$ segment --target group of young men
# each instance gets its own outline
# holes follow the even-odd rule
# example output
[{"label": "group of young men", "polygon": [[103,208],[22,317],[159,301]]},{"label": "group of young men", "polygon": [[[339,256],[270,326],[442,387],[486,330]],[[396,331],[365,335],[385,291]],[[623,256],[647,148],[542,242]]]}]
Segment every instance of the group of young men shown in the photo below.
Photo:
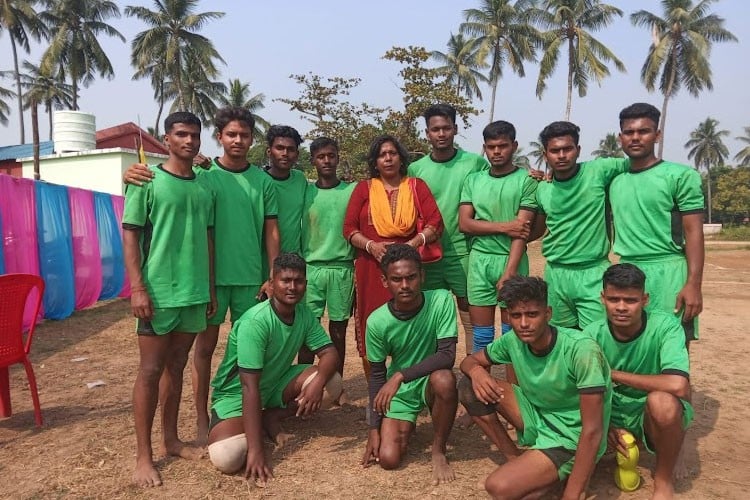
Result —
[{"label": "group of young men", "polygon": [[[578,498],[607,445],[623,448],[622,432],[629,431],[657,454],[654,498],[668,498],[673,490],[673,471],[691,414],[687,343],[698,335],[694,325],[702,306],[701,287],[703,256],[701,177],[691,168],[657,159],[659,111],[647,104],[633,104],[620,113],[620,137],[627,159],[602,159],[579,163],[579,128],[570,122],[553,122],[539,134],[553,177],[539,181],[513,164],[517,131],[508,121],[493,122],[484,129],[484,158],[455,147],[456,115],[454,108],[438,103],[424,113],[431,153],[409,166],[409,175],[422,178],[432,191],[444,220],[441,261],[423,265],[416,250],[408,245],[391,245],[381,260],[382,282],[394,298],[367,319],[367,355],[371,364],[369,434],[362,465],[378,462],[384,469],[399,467],[419,412],[429,406],[434,426],[432,453],[433,479],[437,483],[455,478],[445,452],[459,402],[508,460],[485,480],[486,491],[498,498],[522,498],[565,480],[563,498]],[[328,137],[314,140],[309,149],[319,179],[312,185],[294,168],[302,139],[292,127],[272,126],[267,135],[269,165],[261,169],[246,163],[255,121],[245,109],[225,108],[216,113],[216,134],[225,151],[205,169],[191,166],[200,146],[200,122],[188,113],[172,113],[165,124],[169,160],[157,167],[133,166],[126,174],[125,249],[141,358],[133,396],[138,447],[134,482],[145,486],[161,484],[151,451],[151,427],[158,400],[162,402],[163,452],[191,458],[201,453],[178,440],[176,423],[183,370],[194,339],[193,385],[198,419],[198,445],[208,444],[210,460],[226,474],[245,468],[245,476],[264,482],[273,476],[263,451],[263,436],[283,442],[279,420],[291,415],[305,416],[341,398],[345,335],[353,297],[353,249],[340,230],[352,186],[337,178],[338,145]],[[208,412],[208,381],[219,328],[229,309],[232,323],[223,360],[214,378],[210,419]],[[526,243],[545,234],[541,249],[546,260],[545,279],[528,277]],[[456,307],[467,338],[460,383],[452,372],[458,338]],[[495,341],[495,306],[502,306],[503,335]],[[507,364],[507,381],[490,376],[491,364]],[[620,264],[610,267],[611,228]],[[517,445],[512,441],[498,414],[516,429]],[[330,337],[319,323],[327,307]]]}]

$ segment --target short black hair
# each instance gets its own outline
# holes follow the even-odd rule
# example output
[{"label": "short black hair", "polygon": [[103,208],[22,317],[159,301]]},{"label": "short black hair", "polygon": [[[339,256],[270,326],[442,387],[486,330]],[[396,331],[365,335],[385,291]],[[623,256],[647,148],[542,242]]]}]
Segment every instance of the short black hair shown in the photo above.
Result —
[{"label": "short black hair", "polygon": [[654,106],[648,103],[634,103],[622,109],[619,114],[619,120],[621,129],[625,120],[643,118],[650,119],[654,123],[656,128],[659,127],[661,112]]},{"label": "short black hair", "polygon": [[175,124],[181,123],[189,125],[197,125],[200,129],[201,125],[201,120],[194,114],[190,112],[184,111],[178,111],[172,113],[165,118],[164,123],[164,127],[165,133],[169,133]]},{"label": "short black hair", "polygon": [[646,277],[644,272],[638,267],[629,263],[623,263],[610,266],[604,273],[602,283],[603,289],[609,285],[620,289],[637,289],[641,291],[645,291],[645,285]]},{"label": "short black hair", "polygon": [[499,120],[491,123],[486,126],[483,131],[483,135],[484,141],[506,137],[512,141],[516,141],[516,130],[513,124],[507,121]]},{"label": "short black hair", "polygon": [[266,141],[269,148],[272,147],[275,139],[280,137],[292,139],[298,148],[303,141],[298,131],[292,127],[284,125],[273,125],[266,131]]},{"label": "short black hair", "polygon": [[331,138],[323,136],[325,137],[319,137],[313,140],[309,147],[310,151],[310,155],[313,156],[321,149],[325,147],[332,146],[336,150],[337,154],[339,150],[339,146],[337,141]]},{"label": "short black hair", "polygon": [[380,175],[376,167],[378,157],[379,158],[381,146],[386,143],[391,142],[397,151],[401,161],[401,166],[400,173],[403,177],[407,175],[407,169],[409,162],[408,152],[396,137],[388,134],[376,137],[371,144],[367,159],[370,175],[373,179],[379,177]]},{"label": "short black hair", "polygon": [[299,271],[303,274],[306,274],[306,262],[301,256],[296,253],[288,252],[282,252],[273,260],[273,269],[274,273],[286,269]]},{"label": "short black hair", "polygon": [[505,281],[500,291],[499,296],[506,304],[508,308],[512,308],[517,304],[521,302],[536,302],[545,306],[548,304],[548,289],[547,284],[541,277],[536,277],[514,276]]},{"label": "short black hair", "polygon": [[220,108],[215,114],[214,121],[216,132],[220,134],[229,123],[233,121],[244,122],[252,131],[255,127],[255,119],[252,114],[247,108],[231,106]]},{"label": "short black hair", "polygon": [[396,243],[388,246],[385,253],[381,259],[380,266],[383,275],[386,275],[389,266],[393,263],[403,260],[411,261],[416,263],[418,269],[422,270],[422,263],[421,258],[417,250],[410,245],[402,243]]},{"label": "short black hair", "polygon": [[451,105],[443,103],[440,103],[429,106],[424,112],[422,116],[424,117],[426,125],[429,126],[429,122],[430,118],[437,116],[446,118],[450,120],[455,126],[456,122],[456,109]]},{"label": "short black hair", "polygon": [[539,136],[540,141],[543,147],[546,149],[548,142],[552,139],[560,137],[571,136],[573,139],[575,144],[578,145],[580,137],[580,127],[579,127],[571,122],[565,121],[557,121],[549,124],[542,130]]}]

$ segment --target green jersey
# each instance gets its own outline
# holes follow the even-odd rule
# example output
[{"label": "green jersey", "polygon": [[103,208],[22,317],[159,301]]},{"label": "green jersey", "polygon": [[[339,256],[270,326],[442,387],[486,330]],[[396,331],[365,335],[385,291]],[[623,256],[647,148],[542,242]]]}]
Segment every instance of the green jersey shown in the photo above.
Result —
[{"label": "green jersey", "polygon": [[268,174],[273,184],[276,188],[278,204],[278,219],[280,238],[280,251],[301,254],[301,223],[306,190],[308,182],[303,173],[295,169],[291,169],[289,178],[283,179],[276,178]]},{"label": "green jersey", "polygon": [[307,185],[302,222],[302,246],[303,256],[308,264],[339,263],[351,265],[354,258],[354,248],[343,236],[343,222],[349,200],[356,184],[341,182],[333,188],[321,188],[314,184]]},{"label": "green jersey", "polygon": [[489,164],[482,156],[457,149],[453,158],[444,162],[436,162],[428,155],[409,165],[408,170],[408,175],[420,178],[426,182],[435,199],[444,223],[444,230],[441,236],[441,243],[444,256],[461,256],[468,255],[469,249],[467,237],[458,230],[458,208],[460,200],[462,187],[465,179],[471,173],[489,169]]},{"label": "green jersey", "polygon": [[276,190],[268,176],[249,164],[244,169],[237,171],[226,169],[216,157],[208,170],[196,168],[197,173],[213,191],[215,196],[215,278],[217,286],[245,286],[262,284],[266,278],[262,272],[262,255],[265,250],[263,234],[265,219],[277,218],[278,210]]},{"label": "green jersey", "polygon": [[[519,386],[530,403],[538,412],[540,419],[537,438],[533,448],[540,449],[559,447],[576,451],[582,427],[579,393],[604,393],[604,424],[609,423],[612,395],[610,369],[598,344],[590,337],[577,330],[552,327],[553,338],[547,352],[536,354],[513,333],[504,335],[487,346],[485,352],[491,362],[497,364],[513,364]],[[606,451],[606,425],[598,455],[602,455]]]},{"label": "green jersey", "polygon": [[615,179],[610,189],[615,232],[614,252],[624,259],[631,260],[657,260],[661,258],[684,254],[684,236],[681,216],[702,213],[704,209],[704,200],[701,188],[701,177],[698,171],[688,166],[664,161],[660,161],[647,169],[638,171],[628,171]]},{"label": "green jersey", "polygon": [[131,185],[127,188],[122,224],[124,229],[141,228],[141,270],[144,283],[155,308],[180,307],[201,304],[209,302],[209,274],[208,229],[214,225],[214,195],[202,179],[194,174],[189,177],[180,177],[168,172],[159,165],[150,167],[154,175],[152,181],[139,186]]},{"label": "green jersey", "polygon": [[[583,332],[597,341],[612,369],[625,372],[644,375],[673,374],[689,377],[689,362],[688,353],[685,343],[685,334],[679,320],[670,314],[655,311],[643,314],[643,324],[641,330],[630,341],[620,341],[615,338],[607,320],[600,320],[589,325]],[[622,427],[621,421],[627,417],[642,413],[648,393],[620,383],[614,389],[612,404],[612,419],[615,426]]]},{"label": "green jersey", "polygon": [[582,163],[578,165],[576,175],[564,181],[555,179],[551,182],[540,182],[536,193],[539,213],[546,216],[546,223],[549,233],[544,238],[542,244],[542,252],[548,263],[565,265],[593,263],[607,258],[610,248],[610,241],[607,223],[608,200],[607,195],[608,189],[614,178],[626,170],[628,162],[624,159],[606,158]]},{"label": "green jersey", "polygon": [[294,321],[291,325],[284,323],[273,309],[271,299],[258,304],[247,311],[234,324],[229,334],[224,357],[212,382],[213,391],[211,400],[216,401],[228,396],[235,396],[242,393],[239,371],[260,372],[260,390],[262,399],[276,387],[280,378],[294,362],[300,348],[304,344],[314,353],[331,344],[330,339],[318,321],[306,306],[300,303],[296,305]]},{"label": "green jersey", "polygon": [[423,303],[420,311],[408,319],[400,319],[392,308],[392,302],[388,302],[371,313],[367,320],[366,335],[366,350],[368,359],[372,362],[384,362],[390,355],[391,361],[387,371],[388,378],[397,372],[415,365],[437,352],[437,340],[448,338],[457,338],[457,324],[455,306],[452,295],[446,290],[432,290],[423,292]]},{"label": "green jersey", "polygon": [[[469,174],[465,179],[460,199],[460,205],[468,204],[473,206],[475,212],[474,219],[495,222],[507,222],[515,219],[520,208],[536,212],[537,207],[536,194],[538,182],[529,176],[527,170],[517,168],[511,172],[498,176],[492,174],[490,170]],[[504,234],[473,236],[471,242],[471,249],[490,254],[509,254],[512,239]]]}]

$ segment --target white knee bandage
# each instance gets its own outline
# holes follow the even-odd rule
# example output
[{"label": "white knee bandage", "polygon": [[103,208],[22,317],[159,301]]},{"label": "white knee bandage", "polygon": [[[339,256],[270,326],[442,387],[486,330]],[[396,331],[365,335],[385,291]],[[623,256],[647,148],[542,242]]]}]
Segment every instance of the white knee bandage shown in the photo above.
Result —
[{"label": "white knee bandage", "polygon": [[208,446],[209,457],[214,466],[223,473],[228,474],[232,474],[240,470],[246,461],[247,453],[247,445],[245,433],[243,433],[213,443]]},{"label": "white knee bandage", "polygon": [[[335,401],[337,401],[343,390],[343,382],[340,374],[337,371],[326,384],[324,388],[323,399],[322,398],[321,408],[324,409],[331,407]],[[318,375],[317,371],[306,378],[302,385],[302,390]]]}]

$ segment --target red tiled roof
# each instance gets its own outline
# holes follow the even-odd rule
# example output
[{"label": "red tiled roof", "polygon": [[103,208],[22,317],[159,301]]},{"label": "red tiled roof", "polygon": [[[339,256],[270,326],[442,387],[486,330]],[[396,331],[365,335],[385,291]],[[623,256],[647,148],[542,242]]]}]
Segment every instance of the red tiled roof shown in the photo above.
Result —
[{"label": "red tiled roof", "polygon": [[119,147],[130,149],[137,149],[139,136],[142,138],[144,150],[151,153],[168,154],[168,150],[162,143],[132,122],[125,123],[96,131],[96,145],[97,149],[103,149]]}]

